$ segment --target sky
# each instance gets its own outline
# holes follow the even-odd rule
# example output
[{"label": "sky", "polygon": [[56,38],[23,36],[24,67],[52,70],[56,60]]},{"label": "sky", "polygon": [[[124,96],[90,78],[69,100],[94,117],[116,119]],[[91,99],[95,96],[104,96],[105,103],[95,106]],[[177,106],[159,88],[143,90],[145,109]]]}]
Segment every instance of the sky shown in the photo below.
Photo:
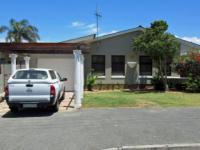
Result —
[{"label": "sky", "polygon": [[[169,32],[181,38],[200,44],[200,13],[199,9],[200,5],[200,0],[6,0],[2,0],[0,10],[0,25],[8,25],[11,18],[18,20],[25,19],[29,20],[30,23],[38,28],[40,37],[40,42],[60,42],[69,39],[96,33],[96,20],[95,15],[96,5],[98,5],[98,10],[102,16],[99,20],[99,35],[103,35],[136,27],[140,25],[144,27],[149,27],[151,22],[162,19],[168,22],[169,26]],[[4,40],[6,33],[0,35],[0,41]]]}]

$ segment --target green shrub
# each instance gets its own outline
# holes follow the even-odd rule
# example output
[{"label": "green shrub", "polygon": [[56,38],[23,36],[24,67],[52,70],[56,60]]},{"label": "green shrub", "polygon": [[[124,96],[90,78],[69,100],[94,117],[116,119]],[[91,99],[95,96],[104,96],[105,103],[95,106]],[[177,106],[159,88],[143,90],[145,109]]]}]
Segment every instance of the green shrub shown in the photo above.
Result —
[{"label": "green shrub", "polygon": [[87,78],[86,85],[88,90],[91,91],[92,91],[94,86],[96,83],[97,76],[93,75],[90,73]]},{"label": "green shrub", "polygon": [[186,82],[186,90],[190,91],[191,92],[200,92],[200,76],[197,76],[195,77],[191,74],[188,75],[188,80]]}]

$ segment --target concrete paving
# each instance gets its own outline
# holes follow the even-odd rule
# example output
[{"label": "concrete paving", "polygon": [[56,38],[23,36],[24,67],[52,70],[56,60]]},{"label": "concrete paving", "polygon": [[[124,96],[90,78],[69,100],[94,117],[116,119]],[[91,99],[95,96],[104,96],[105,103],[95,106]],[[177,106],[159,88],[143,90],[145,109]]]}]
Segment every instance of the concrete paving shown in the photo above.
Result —
[{"label": "concrete paving", "polygon": [[65,149],[74,150],[97,150],[115,147],[142,145],[169,144],[200,143],[200,108],[174,108],[166,109],[159,108],[155,109],[91,109],[69,112],[62,112],[51,114],[53,113],[45,111],[31,112],[22,112],[18,114],[10,114],[12,113],[1,114],[0,123],[0,150],[35,150],[39,149],[48,150],[61,150]]}]

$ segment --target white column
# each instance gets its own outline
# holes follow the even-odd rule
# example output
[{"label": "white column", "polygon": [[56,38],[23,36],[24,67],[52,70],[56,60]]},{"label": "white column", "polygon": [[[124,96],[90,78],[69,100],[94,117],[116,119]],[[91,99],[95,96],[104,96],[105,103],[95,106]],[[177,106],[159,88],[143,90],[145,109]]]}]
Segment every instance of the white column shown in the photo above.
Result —
[{"label": "white column", "polygon": [[11,59],[11,74],[13,74],[16,70],[16,62],[17,54],[10,54],[9,56]]},{"label": "white column", "polygon": [[81,97],[83,100],[84,94],[84,57],[82,53],[80,57],[81,59],[81,63],[80,70],[80,74],[81,76],[80,75],[81,85]]},{"label": "white column", "polygon": [[29,69],[29,68],[30,64],[29,66],[30,61],[30,57],[29,56],[25,56],[24,58],[25,62],[25,68],[28,69]]},{"label": "white column", "polygon": [[81,108],[82,104],[81,99],[81,57],[80,59],[81,54],[81,50],[74,50],[73,53],[74,53],[75,65],[75,74],[74,85],[75,103],[75,107],[76,109]]}]

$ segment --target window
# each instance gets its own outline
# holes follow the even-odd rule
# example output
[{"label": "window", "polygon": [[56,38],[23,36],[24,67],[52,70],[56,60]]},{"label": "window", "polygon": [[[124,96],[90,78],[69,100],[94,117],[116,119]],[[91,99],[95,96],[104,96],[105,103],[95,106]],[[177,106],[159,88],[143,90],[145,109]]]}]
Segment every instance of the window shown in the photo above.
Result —
[{"label": "window", "polygon": [[92,71],[95,75],[104,76],[105,74],[105,55],[92,55]]},{"label": "window", "polygon": [[113,55],[112,58],[112,75],[125,75],[125,56]]},{"label": "window", "polygon": [[139,69],[140,71],[140,75],[150,75],[151,77],[152,73],[152,59],[148,56],[140,56],[140,65]]},{"label": "window", "polygon": [[47,79],[48,78],[47,73],[46,71],[32,70],[25,70],[21,71],[17,71],[15,75],[12,77],[15,79]]},{"label": "window", "polygon": [[49,72],[52,79],[56,79],[56,76],[54,71],[52,70],[49,71]]}]

